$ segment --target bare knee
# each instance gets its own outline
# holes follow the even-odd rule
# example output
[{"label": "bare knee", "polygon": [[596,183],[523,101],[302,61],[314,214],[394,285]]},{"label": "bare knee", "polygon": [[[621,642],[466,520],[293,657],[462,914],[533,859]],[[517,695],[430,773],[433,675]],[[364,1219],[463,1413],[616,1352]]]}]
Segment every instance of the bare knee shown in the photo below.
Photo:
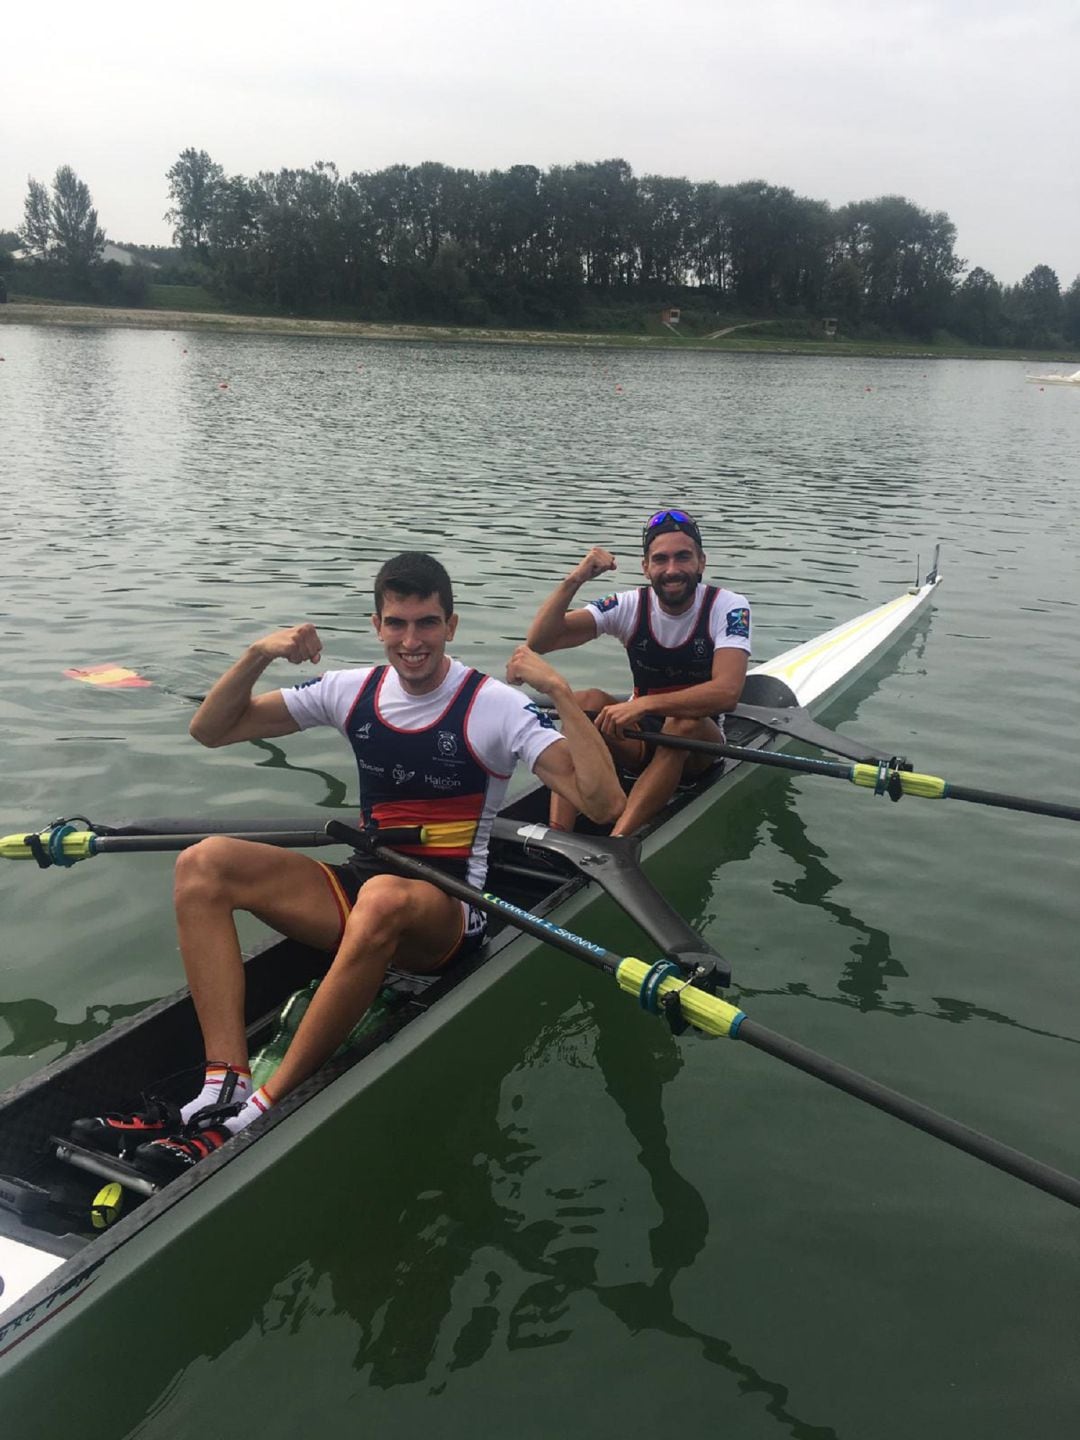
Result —
[{"label": "bare knee", "polygon": [[388,875],[376,875],[369,879],[362,887],[346,922],[345,936],[351,940],[399,937],[407,927],[412,907],[409,882],[398,876]]},{"label": "bare knee", "polygon": [[222,898],[229,892],[228,880],[232,867],[234,842],[224,836],[207,838],[181,852],[176,861],[174,888],[177,902]]},{"label": "bare knee", "polygon": [[702,738],[702,722],[699,718],[668,716],[665,721],[663,727],[663,733],[678,738]]},{"label": "bare knee", "polygon": [[601,710],[607,705],[612,703],[612,696],[598,688],[589,688],[574,692],[574,697],[580,708],[588,712],[595,712]]}]

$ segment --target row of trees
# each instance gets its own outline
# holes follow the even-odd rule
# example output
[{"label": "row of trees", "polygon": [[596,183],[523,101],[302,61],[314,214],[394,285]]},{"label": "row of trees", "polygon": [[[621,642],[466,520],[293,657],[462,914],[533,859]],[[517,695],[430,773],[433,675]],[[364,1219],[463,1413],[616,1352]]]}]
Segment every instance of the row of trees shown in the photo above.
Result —
[{"label": "row of trees", "polygon": [[16,240],[31,268],[36,292],[64,298],[98,299],[110,302],[141,303],[145,298],[145,274],[126,275],[119,263],[101,259],[106,240],[89,188],[70,166],[62,165],[56,170],[51,189],[31,176],[25,201],[23,225],[17,235],[0,238]]},{"label": "row of trees", "polygon": [[[177,251],[170,276],[204,283],[226,303],[298,313],[466,323],[595,324],[600,304],[613,324],[621,302],[637,324],[645,306],[678,303],[704,320],[735,314],[810,323],[834,315],[848,332],[903,333],[926,337],[941,329],[985,345],[1080,343],[1080,276],[1063,297],[1055,272],[1040,264],[1018,286],[1003,287],[984,268],[970,270],[955,252],[955,228],[944,212],[926,212],[902,197],[887,196],[835,208],[759,180],[730,185],[635,173],[623,160],[478,172],[430,163],[341,176],[333,164],[230,177],[206,152],[186,148],[166,174]],[[20,241],[39,271],[78,286],[101,283],[103,234],[87,187],[68,166],[60,167],[51,189],[30,180]]]},{"label": "row of trees", "polygon": [[1069,325],[1080,343],[1080,287],[1064,307],[1054,272],[1041,265],[1017,287],[1004,288],[981,269],[959,283],[966,264],[955,255],[955,228],[944,212],[927,212],[900,196],[861,201],[838,208],[756,180],[728,186],[657,175],[636,176],[624,160],[476,172],[431,162],[342,177],[332,163],[231,178],[206,152],[187,149],[167,173],[175,240],[186,253],[200,256],[221,295],[307,312],[342,308],[399,318],[573,323],[595,299],[680,300],[723,312],[765,316],[837,316],[847,327],[928,335],[945,327],[985,344],[1061,342]]}]

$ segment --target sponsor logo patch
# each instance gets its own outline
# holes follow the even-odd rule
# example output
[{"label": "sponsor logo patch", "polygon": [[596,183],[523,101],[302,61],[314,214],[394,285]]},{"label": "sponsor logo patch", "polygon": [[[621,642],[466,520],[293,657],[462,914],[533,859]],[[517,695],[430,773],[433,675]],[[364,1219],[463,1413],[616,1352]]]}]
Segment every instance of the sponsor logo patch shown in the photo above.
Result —
[{"label": "sponsor logo patch", "polygon": [[614,592],[589,603],[599,613],[605,613],[617,607],[619,603],[619,596]]},{"label": "sponsor logo patch", "polygon": [[367,740],[370,738],[371,722],[370,720],[363,725],[359,727],[352,732],[352,738],[359,740]]},{"label": "sponsor logo patch", "polygon": [[525,706],[526,710],[534,715],[542,728],[549,729],[555,729],[554,721],[550,714],[540,709],[536,703],[530,703]]},{"label": "sponsor logo patch", "polygon": [[750,612],[748,608],[744,607],[728,611],[726,618],[726,637],[732,637],[749,638],[750,630]]},{"label": "sponsor logo patch", "polygon": [[448,790],[456,788],[459,782],[457,777],[453,775],[448,775],[438,776],[429,774],[425,774],[424,779],[426,784],[437,790]]},{"label": "sponsor logo patch", "polygon": [[320,675],[298,683],[290,688],[294,690],[299,690],[313,686],[321,682],[322,676]]},{"label": "sponsor logo patch", "polygon": [[412,779],[416,773],[415,771],[407,771],[398,763],[395,766],[391,773],[392,778],[396,785],[401,785]]}]

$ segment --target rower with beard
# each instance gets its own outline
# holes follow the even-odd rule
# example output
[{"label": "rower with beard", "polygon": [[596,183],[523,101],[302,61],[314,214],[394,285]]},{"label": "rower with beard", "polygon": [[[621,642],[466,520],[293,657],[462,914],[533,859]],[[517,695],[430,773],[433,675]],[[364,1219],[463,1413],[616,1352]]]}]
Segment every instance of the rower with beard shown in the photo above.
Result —
[{"label": "rower with beard", "polygon": [[[731,590],[702,583],[706,562],[698,524],[686,510],[672,508],[657,510],[647,519],[642,532],[644,587],[613,593],[572,611],[568,608],[581,586],[618,565],[612,552],[595,545],[540,607],[529,629],[527,643],[538,653],[579,646],[601,635],[613,635],[625,646],[634,681],[633,696],[624,702],[597,688],[574,692],[582,708],[593,713],[618,766],[635,777],[625,808],[611,833],[624,836],[640,829],[659,812],[683,779],[693,778],[713,762],[709,759],[627,737],[627,727],[710,741],[723,741],[721,718],[739,702],[751,648],[750,607],[746,597]],[[553,793],[549,821],[554,828],[572,829],[578,813],[570,803]]]}]

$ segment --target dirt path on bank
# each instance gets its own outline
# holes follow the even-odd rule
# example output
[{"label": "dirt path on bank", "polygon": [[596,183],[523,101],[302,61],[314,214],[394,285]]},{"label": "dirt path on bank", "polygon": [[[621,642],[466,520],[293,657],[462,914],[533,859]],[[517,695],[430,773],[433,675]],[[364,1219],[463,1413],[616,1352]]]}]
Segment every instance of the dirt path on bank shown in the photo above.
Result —
[{"label": "dirt path on bank", "polygon": [[[520,330],[494,328],[408,325],[203,312],[10,302],[0,307],[0,323],[102,326],[190,331],[210,329],[241,333],[352,337],[370,339],[469,341],[504,343],[596,345],[612,344],[613,336],[601,334]],[[619,343],[657,344],[656,336],[618,336]]]}]

